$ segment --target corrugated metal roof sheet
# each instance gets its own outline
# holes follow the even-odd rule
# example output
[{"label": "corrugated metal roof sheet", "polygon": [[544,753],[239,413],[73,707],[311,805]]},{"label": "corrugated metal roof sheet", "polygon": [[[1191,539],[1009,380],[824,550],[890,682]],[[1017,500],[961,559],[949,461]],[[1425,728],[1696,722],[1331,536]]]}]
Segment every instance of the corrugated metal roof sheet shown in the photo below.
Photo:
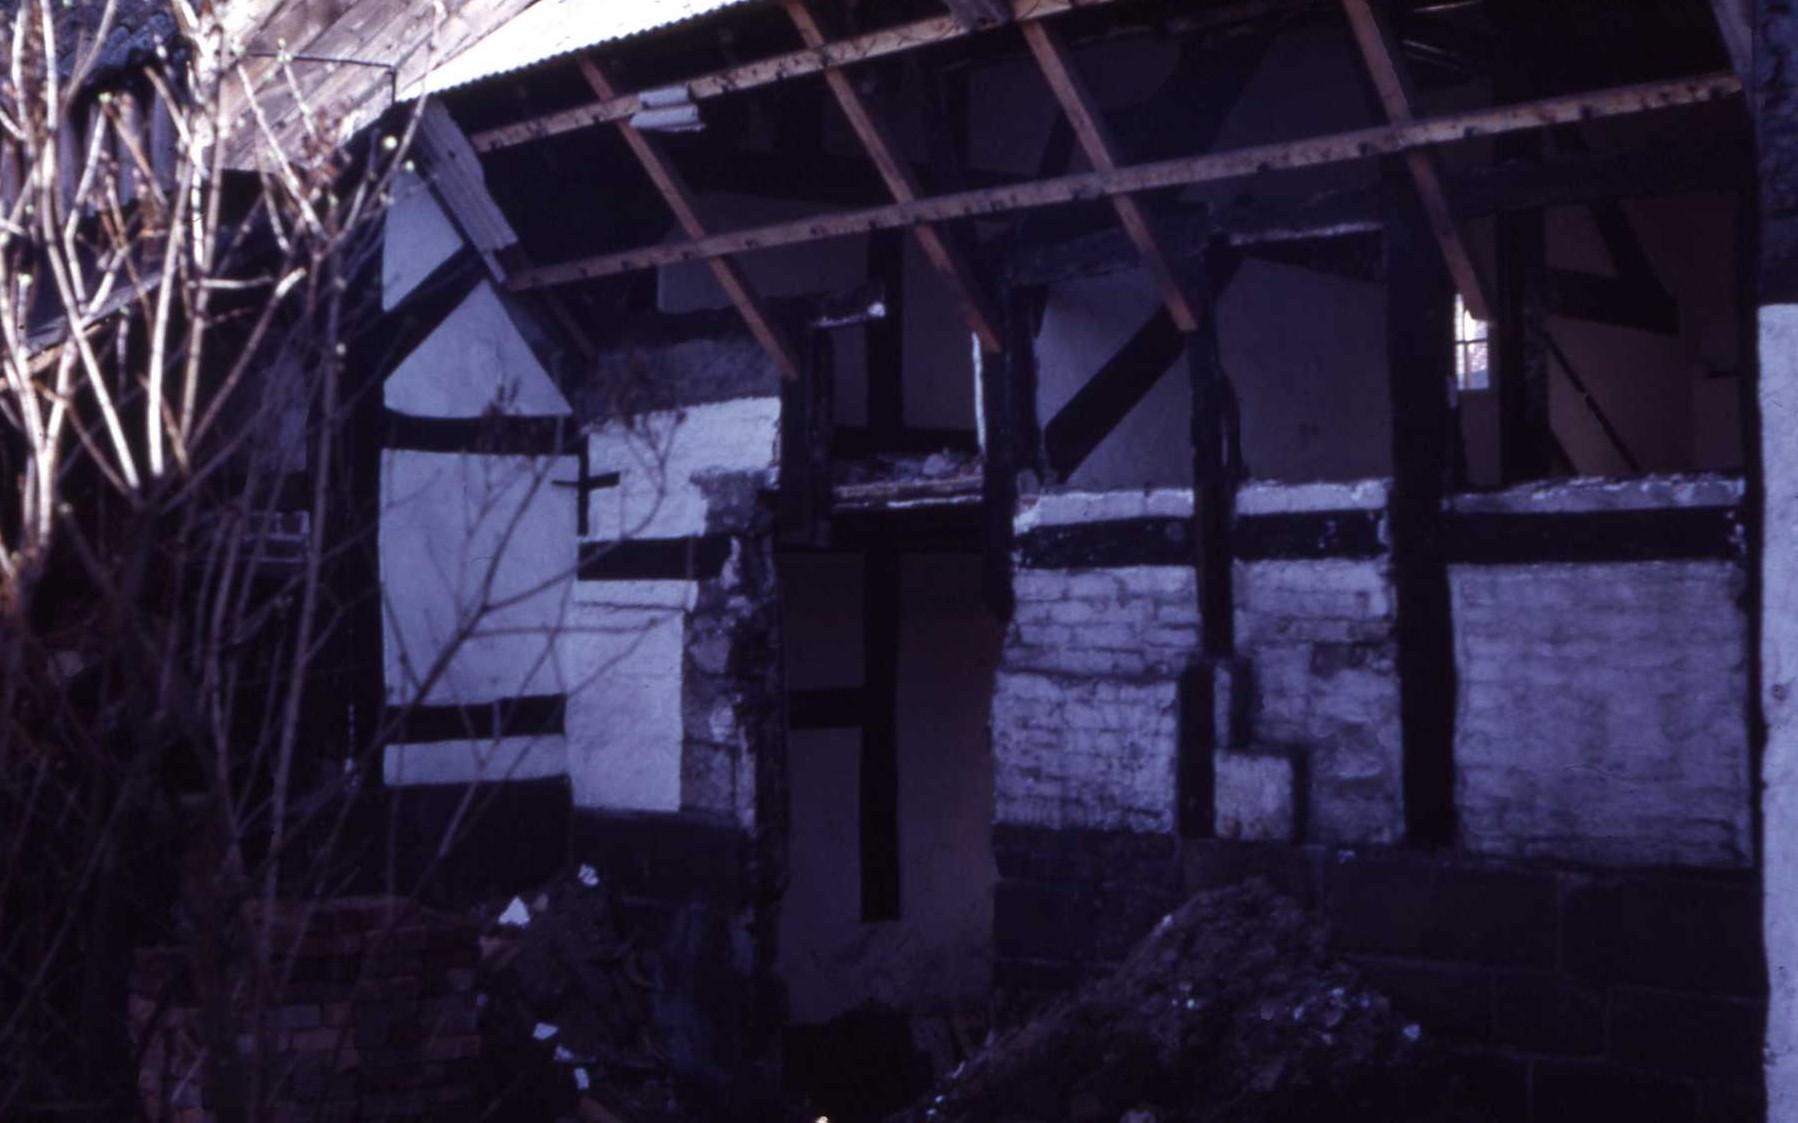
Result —
[{"label": "corrugated metal roof sheet", "polygon": [[435,71],[413,93],[436,93],[521,69],[599,45],[675,25],[756,0],[540,0],[512,20]]}]

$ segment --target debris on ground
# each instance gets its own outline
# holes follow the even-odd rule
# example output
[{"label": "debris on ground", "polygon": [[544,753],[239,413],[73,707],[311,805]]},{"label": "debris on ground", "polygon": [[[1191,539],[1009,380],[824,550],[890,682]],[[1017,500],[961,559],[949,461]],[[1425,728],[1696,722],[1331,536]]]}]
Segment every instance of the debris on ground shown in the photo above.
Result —
[{"label": "debris on ground", "polygon": [[662,1123],[685,1118],[671,1064],[650,1017],[654,971],[617,925],[606,893],[591,869],[584,867],[575,875],[483,909],[482,962],[477,984],[483,1031],[492,1063],[489,1096],[509,1117],[549,1120],[599,1120],[608,1123]]},{"label": "debris on ground", "polygon": [[1289,1120],[1476,1120],[1417,1025],[1393,1010],[1388,1000],[1362,983],[1357,970],[1326,955],[1324,932],[1297,903],[1254,881],[1200,895],[1164,919],[1113,973],[1059,999],[1030,1021],[994,1037],[986,1048],[893,1123],[1266,1123]]}]

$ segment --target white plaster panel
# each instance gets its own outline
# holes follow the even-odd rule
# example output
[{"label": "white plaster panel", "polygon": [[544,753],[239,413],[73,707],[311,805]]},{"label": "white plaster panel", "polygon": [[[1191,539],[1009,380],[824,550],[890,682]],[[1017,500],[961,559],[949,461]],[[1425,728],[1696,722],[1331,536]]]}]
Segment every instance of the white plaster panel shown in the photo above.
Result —
[{"label": "white plaster panel", "polygon": [[580,605],[574,606],[559,645],[560,669],[569,684],[566,720],[569,770],[575,806],[634,811],[678,811],[681,804],[682,705],[684,614],[677,610]]},{"label": "white plaster panel", "polygon": [[1766,1037],[1768,1120],[1785,1120],[1798,1114],[1798,305],[1763,306],[1759,319],[1761,447],[1765,494],[1761,597],[1762,712],[1767,725],[1762,764],[1764,930],[1770,987]]},{"label": "white plaster panel", "polygon": [[[395,702],[460,703],[561,691],[553,655],[571,603],[575,556],[573,496],[569,490],[550,486],[549,480],[573,478],[573,458],[488,456],[389,450],[382,455],[382,509],[379,544],[385,626],[384,662],[387,696]],[[440,661],[442,672],[419,699],[415,698]]]},{"label": "white plaster panel", "polygon": [[423,181],[413,173],[402,173],[396,178],[392,203],[385,214],[382,253],[382,304],[384,312],[391,310],[463,245],[462,239]]},{"label": "white plaster panel", "polygon": [[388,744],[383,751],[383,779],[388,786],[399,787],[525,780],[558,777],[567,774],[567,751],[563,736],[542,736],[526,738],[505,738],[498,740],[468,740],[419,744]]},{"label": "white plaster panel", "polygon": [[1463,846],[1482,853],[1521,857],[1550,857],[1619,865],[1742,866],[1751,856],[1748,730],[1746,724],[1748,625],[1739,603],[1746,577],[1734,563],[1711,561],[1659,561],[1621,564],[1451,567],[1459,688],[1456,748],[1457,792]]},{"label": "white plaster panel", "polygon": [[384,403],[394,411],[412,416],[443,418],[475,418],[494,413],[516,416],[569,416],[571,407],[536,357],[492,286],[484,281],[396,368],[383,387]]},{"label": "white plaster panel", "polygon": [[738,399],[640,415],[632,420],[610,422],[589,435],[589,468],[593,473],[618,472],[620,486],[594,490],[589,501],[591,537],[601,540],[686,537],[705,533],[708,502],[700,484],[707,474],[773,470],[777,460],[780,407],[778,397]]},{"label": "white plaster panel", "polygon": [[1256,481],[1244,484],[1239,490],[1236,499],[1236,511],[1240,515],[1353,510],[1383,510],[1387,504],[1390,483],[1386,478],[1376,478],[1339,482],[1282,483],[1269,481]]},{"label": "white plaster panel", "polygon": [[1020,500],[1014,520],[1015,531],[1022,533],[1040,527],[1071,525],[1152,517],[1188,518],[1193,515],[1193,498],[1191,489],[1164,488],[1121,491],[1059,491],[1024,497]]}]

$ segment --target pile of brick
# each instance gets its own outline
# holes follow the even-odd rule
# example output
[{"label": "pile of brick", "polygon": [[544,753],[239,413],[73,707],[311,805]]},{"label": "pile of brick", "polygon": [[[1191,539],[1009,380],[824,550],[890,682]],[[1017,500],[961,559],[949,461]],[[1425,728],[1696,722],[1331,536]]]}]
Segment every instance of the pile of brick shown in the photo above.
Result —
[{"label": "pile of brick", "polygon": [[145,1117],[155,1123],[211,1123],[222,1091],[208,1085],[212,1072],[235,1069],[268,1107],[259,1117],[293,1123],[329,1120],[459,1119],[477,1114],[482,1048],[475,991],[479,950],[477,925],[389,898],[356,898],[322,902],[280,902],[271,913],[246,908],[238,939],[250,939],[266,925],[273,960],[263,1001],[257,1002],[248,956],[235,954],[223,981],[236,1055],[227,1066],[208,1065],[188,950],[148,949],[137,953],[131,976],[129,1012],[133,1038],[142,1056],[138,1087]]}]

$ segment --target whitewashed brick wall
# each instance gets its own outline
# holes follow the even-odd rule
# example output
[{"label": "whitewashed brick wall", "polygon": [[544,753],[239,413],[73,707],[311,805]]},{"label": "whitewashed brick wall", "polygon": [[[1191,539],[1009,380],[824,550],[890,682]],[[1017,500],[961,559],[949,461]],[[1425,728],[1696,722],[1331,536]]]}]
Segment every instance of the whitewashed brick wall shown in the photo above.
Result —
[{"label": "whitewashed brick wall", "polygon": [[1102,570],[1018,570],[1014,588],[1017,607],[996,684],[993,708],[996,820],[1001,823],[1050,827],[1170,831],[1174,823],[1178,676],[1199,640],[1194,574],[1180,567],[1133,567]]},{"label": "whitewashed brick wall", "polygon": [[1748,623],[1740,602],[1746,578],[1740,565],[1726,561],[1650,561],[1632,563],[1454,567],[1451,574],[1460,684],[1456,754],[1462,843],[1474,851],[1511,856],[1549,856],[1611,864],[1740,866],[1751,854],[1748,732]]},{"label": "whitewashed brick wall", "polygon": [[1238,648],[1250,659],[1257,688],[1255,741],[1296,747],[1308,754],[1311,774],[1310,836],[1315,840],[1334,843],[1386,843],[1398,841],[1403,831],[1402,784],[1403,752],[1396,659],[1394,596],[1386,559],[1325,559],[1238,562],[1235,577]]}]

